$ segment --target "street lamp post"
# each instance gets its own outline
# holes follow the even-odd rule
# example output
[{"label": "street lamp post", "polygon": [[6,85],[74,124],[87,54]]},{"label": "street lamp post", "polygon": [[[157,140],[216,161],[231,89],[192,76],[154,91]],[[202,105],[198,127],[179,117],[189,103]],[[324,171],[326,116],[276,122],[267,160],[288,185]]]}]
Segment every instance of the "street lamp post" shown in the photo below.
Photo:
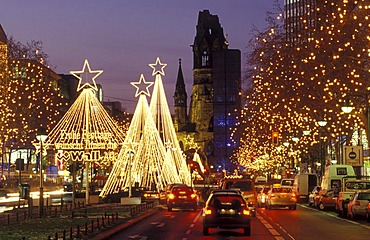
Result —
[{"label": "street lamp post", "polygon": [[129,196],[127,197],[132,197],[132,171],[131,173],[132,167],[132,161],[134,154],[134,150],[132,149],[128,149],[127,154],[128,152],[129,158],[129,165],[128,174],[129,182],[128,180],[129,184]]},{"label": "street lamp post", "polygon": [[40,179],[39,192],[40,190],[39,196],[40,194],[39,201],[39,214],[41,218],[43,215],[44,200],[43,191],[43,169],[42,165],[43,151],[43,142],[46,140],[47,136],[46,129],[42,127],[40,127],[37,132],[36,137],[37,139],[40,143],[40,158],[39,167],[40,175]]},{"label": "street lamp post", "polygon": [[[319,132],[320,144],[320,173],[321,179],[324,173],[325,165],[325,159],[324,161],[325,155],[323,153],[323,148],[322,135],[322,131],[320,128]],[[320,120],[316,123],[322,128],[326,126],[327,125],[327,121],[323,120]]]}]

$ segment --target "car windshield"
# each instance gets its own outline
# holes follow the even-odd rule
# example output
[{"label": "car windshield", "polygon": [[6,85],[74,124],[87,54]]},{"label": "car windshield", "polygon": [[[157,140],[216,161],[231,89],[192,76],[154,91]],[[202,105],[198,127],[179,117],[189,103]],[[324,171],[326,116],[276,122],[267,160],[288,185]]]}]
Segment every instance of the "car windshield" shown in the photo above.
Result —
[{"label": "car windshield", "polygon": [[253,191],[252,187],[252,183],[249,181],[235,181],[233,182],[227,182],[226,184],[226,188],[229,189],[234,189],[232,188],[240,189],[242,191]]},{"label": "car windshield", "polygon": [[290,188],[273,188],[272,191],[274,193],[291,193],[292,191],[292,189]]}]

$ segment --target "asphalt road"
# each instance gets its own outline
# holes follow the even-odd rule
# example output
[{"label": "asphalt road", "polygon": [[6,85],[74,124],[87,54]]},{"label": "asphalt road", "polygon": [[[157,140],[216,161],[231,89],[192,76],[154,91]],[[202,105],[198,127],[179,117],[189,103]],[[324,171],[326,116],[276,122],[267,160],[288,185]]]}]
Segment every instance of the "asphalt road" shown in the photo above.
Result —
[{"label": "asphalt road", "polygon": [[209,236],[203,236],[202,231],[202,218],[200,209],[196,212],[175,209],[173,212],[169,212],[164,208],[157,213],[121,231],[108,239],[136,239],[140,240],[155,239],[171,240],[176,239],[184,240],[197,239],[262,239],[266,240],[273,239],[307,240],[318,239],[334,240],[347,239],[356,240],[369,239],[370,233],[370,224],[363,219],[356,221],[340,218],[333,212],[324,212],[304,206],[298,206],[297,210],[279,209],[268,210],[263,208],[258,209],[257,217],[252,219],[252,235],[249,237],[244,236],[241,229],[230,230],[218,229],[211,229]]}]

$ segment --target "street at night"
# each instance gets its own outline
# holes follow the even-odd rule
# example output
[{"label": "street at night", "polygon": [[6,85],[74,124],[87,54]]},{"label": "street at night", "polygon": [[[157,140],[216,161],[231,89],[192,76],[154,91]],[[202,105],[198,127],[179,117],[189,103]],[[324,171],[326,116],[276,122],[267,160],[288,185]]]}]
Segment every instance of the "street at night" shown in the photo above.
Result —
[{"label": "street at night", "polygon": [[252,233],[250,237],[245,237],[240,229],[233,230],[221,229],[212,229],[209,236],[203,236],[202,231],[202,221],[201,210],[196,212],[181,210],[176,210],[169,212],[163,209],[154,215],[114,235],[109,239],[139,239],[143,240],[148,239],[179,239],[183,240],[190,239],[257,239],[294,239],[298,240],[313,239],[367,239],[370,232],[370,224],[365,219],[354,221],[338,217],[334,212],[324,212],[304,206],[300,205],[295,211],[282,208],[278,209],[269,210],[262,208],[259,209],[256,217],[252,219]]},{"label": "street at night", "polygon": [[18,0],[3,2],[0,24],[0,240],[50,240],[69,239],[112,240],[129,239],[177,240],[220,239],[355,240],[370,239],[370,0],[338,1],[304,0],[194,0],[118,1],[86,0],[40,1]]}]

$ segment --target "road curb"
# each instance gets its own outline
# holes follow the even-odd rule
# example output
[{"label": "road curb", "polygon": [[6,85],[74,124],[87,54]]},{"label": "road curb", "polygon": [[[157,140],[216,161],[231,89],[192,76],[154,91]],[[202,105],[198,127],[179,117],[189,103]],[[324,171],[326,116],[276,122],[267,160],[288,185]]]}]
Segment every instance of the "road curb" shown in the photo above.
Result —
[{"label": "road curb", "polygon": [[112,236],[121,231],[143,220],[144,219],[149,217],[158,212],[161,209],[158,207],[154,207],[154,208],[147,212],[131,219],[130,220],[101,233],[100,233],[88,239],[95,240],[101,240],[108,239]]}]

